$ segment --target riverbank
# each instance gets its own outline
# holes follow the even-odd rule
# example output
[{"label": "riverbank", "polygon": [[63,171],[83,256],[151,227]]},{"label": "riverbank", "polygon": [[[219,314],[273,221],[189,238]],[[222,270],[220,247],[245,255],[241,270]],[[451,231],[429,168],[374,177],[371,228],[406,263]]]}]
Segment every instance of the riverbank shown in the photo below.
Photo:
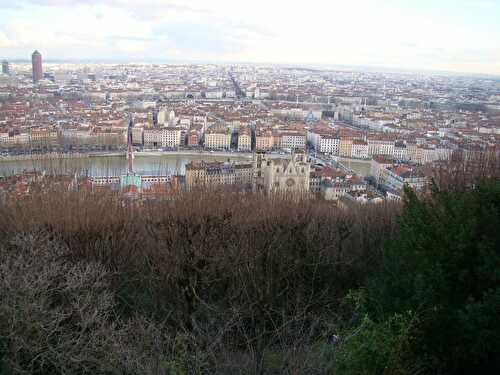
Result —
[{"label": "riverbank", "polygon": [[42,160],[67,159],[77,159],[88,158],[90,154],[84,153],[48,153],[44,154],[34,154],[14,155],[0,156],[0,162],[4,161],[5,162],[19,161]]},{"label": "riverbank", "polygon": [[177,156],[187,156],[191,157],[212,156],[216,157],[239,158],[252,158],[253,154],[251,153],[234,152],[216,151],[211,151],[181,150],[179,151],[146,151],[134,152],[135,157],[148,156],[166,156],[170,155]]},{"label": "riverbank", "polygon": [[[91,152],[87,153],[56,153],[36,154],[16,155],[0,156],[0,162],[24,161],[37,160],[49,160],[72,159],[78,159],[102,157],[126,157],[126,152]],[[200,157],[213,157],[236,158],[241,159],[248,158],[252,158],[252,153],[229,152],[219,151],[212,151],[181,150],[179,151],[138,151],[134,152],[134,157],[150,157],[173,156]]]}]

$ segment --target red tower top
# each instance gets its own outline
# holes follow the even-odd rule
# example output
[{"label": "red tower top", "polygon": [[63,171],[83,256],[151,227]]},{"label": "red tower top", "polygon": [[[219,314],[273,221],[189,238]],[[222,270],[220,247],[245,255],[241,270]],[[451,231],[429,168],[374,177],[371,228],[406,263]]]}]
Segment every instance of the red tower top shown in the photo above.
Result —
[{"label": "red tower top", "polygon": [[42,79],[43,79],[42,60],[42,55],[36,50],[35,50],[32,55],[32,64],[33,78],[33,82],[37,82]]}]

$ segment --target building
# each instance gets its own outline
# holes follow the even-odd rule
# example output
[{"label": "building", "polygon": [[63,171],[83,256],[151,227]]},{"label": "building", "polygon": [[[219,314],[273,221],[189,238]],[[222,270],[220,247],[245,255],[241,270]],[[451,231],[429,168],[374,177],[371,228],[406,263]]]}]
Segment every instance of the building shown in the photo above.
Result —
[{"label": "building", "polygon": [[251,188],[253,184],[253,164],[246,162],[239,163],[233,162],[217,162],[193,161],[186,165],[186,187],[189,191],[197,187],[215,187],[223,185],[235,185],[244,188]]},{"label": "building", "polygon": [[317,153],[318,152],[328,154],[339,155],[340,147],[340,138],[336,136],[329,134],[322,134],[314,132],[308,132],[308,140]]},{"label": "building", "polygon": [[231,146],[231,130],[224,127],[215,126],[208,129],[205,133],[205,138],[204,142],[205,144],[205,148],[210,149],[222,149],[229,150]]},{"label": "building", "polygon": [[385,189],[392,191],[402,191],[405,186],[417,190],[423,189],[427,183],[427,177],[423,174],[421,170],[405,165],[396,165],[398,166],[393,166],[383,169],[381,177],[381,181]]},{"label": "building", "polygon": [[303,149],[305,148],[306,138],[305,134],[293,133],[289,132],[291,133],[286,132],[288,133],[281,133],[281,140],[280,147],[283,149],[291,149],[289,150]]},{"label": "building", "polygon": [[352,177],[343,181],[339,181],[327,180],[322,182],[320,189],[321,195],[323,199],[328,200],[338,200],[345,195],[351,192],[359,192],[366,191],[368,185],[363,180],[357,177]]},{"label": "building", "polygon": [[371,162],[370,175],[374,177],[375,181],[378,186],[381,182],[382,174],[385,168],[391,167],[394,163],[392,159],[386,157],[381,155],[377,155],[372,158]]},{"label": "building", "polygon": [[395,146],[393,141],[380,139],[368,139],[368,154],[370,157],[376,155],[382,155],[393,156],[394,152],[394,146]]},{"label": "building", "polygon": [[140,127],[133,127],[132,132],[132,142],[134,146],[139,146],[143,145],[143,136],[144,128]]},{"label": "building", "polygon": [[408,151],[406,145],[402,142],[396,142],[393,149],[393,155],[394,159],[398,160],[405,161],[409,160]]},{"label": "building", "polygon": [[58,134],[57,130],[53,129],[30,129],[30,136],[31,142],[38,143],[50,143],[57,140],[58,138]]},{"label": "building", "polygon": [[251,134],[249,130],[245,128],[246,129],[240,129],[239,133],[238,134],[238,151],[250,151],[251,149]]},{"label": "building", "polygon": [[180,146],[181,142],[181,129],[176,128],[172,127],[167,127],[165,128],[145,128],[143,132],[144,144],[145,147],[151,147],[156,148],[160,147],[167,148],[175,148]]},{"label": "building", "polygon": [[10,75],[10,73],[9,62],[5,60],[3,61],[2,62],[2,73],[6,75]]},{"label": "building", "polygon": [[296,193],[300,194],[309,192],[310,184],[310,164],[306,160],[306,155],[302,152],[295,152],[285,158],[269,158],[260,153],[254,158],[255,189],[268,194],[273,193]]},{"label": "building", "polygon": [[355,158],[366,159],[369,157],[368,148],[368,143],[362,140],[354,140],[352,143],[351,153],[351,157]]},{"label": "building", "polygon": [[344,181],[346,177],[345,173],[339,170],[326,166],[315,166],[314,170],[311,171],[310,176],[310,192],[315,193],[319,193],[321,189],[321,186],[324,181],[330,181],[339,182]]},{"label": "building", "polygon": [[35,50],[32,55],[32,68],[33,82],[37,82],[43,79],[42,59],[42,55],[36,50]]},{"label": "building", "polygon": [[187,135],[187,146],[190,147],[195,147],[199,146],[200,140],[200,136],[199,131],[193,129],[189,131]]},{"label": "building", "polygon": [[255,137],[255,147],[256,151],[268,151],[272,149],[274,141],[273,136],[271,131],[257,131]]},{"label": "building", "polygon": [[351,157],[352,145],[353,142],[352,139],[348,138],[342,137],[340,141],[339,155],[343,157]]}]

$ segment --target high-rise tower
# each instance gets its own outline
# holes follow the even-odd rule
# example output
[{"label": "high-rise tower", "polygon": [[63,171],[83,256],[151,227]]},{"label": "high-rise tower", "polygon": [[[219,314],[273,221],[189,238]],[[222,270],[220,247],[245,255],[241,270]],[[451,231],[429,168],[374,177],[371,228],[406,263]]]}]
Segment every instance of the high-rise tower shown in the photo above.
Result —
[{"label": "high-rise tower", "polygon": [[10,74],[9,63],[8,61],[4,60],[2,62],[2,73],[8,75]]},{"label": "high-rise tower", "polygon": [[33,82],[37,82],[43,78],[42,61],[42,57],[40,53],[36,50],[35,50],[32,55],[32,64],[33,78]]}]

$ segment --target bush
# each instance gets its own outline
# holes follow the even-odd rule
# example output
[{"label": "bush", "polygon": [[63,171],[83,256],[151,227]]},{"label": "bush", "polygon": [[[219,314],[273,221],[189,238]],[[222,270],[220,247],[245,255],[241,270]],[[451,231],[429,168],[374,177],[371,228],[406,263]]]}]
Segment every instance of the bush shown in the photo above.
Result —
[{"label": "bush", "polygon": [[496,322],[500,308],[500,285],[499,281],[500,247],[500,183],[492,183],[461,191],[435,191],[432,198],[427,200],[420,199],[411,192],[407,192],[406,207],[401,217],[399,231],[389,243],[384,253],[381,272],[373,276],[368,284],[367,306],[371,319],[380,324],[389,323],[395,316],[416,315],[418,319],[407,355],[427,365],[429,372],[436,373],[458,374],[475,372],[479,369],[491,373],[500,371],[500,328]]}]

